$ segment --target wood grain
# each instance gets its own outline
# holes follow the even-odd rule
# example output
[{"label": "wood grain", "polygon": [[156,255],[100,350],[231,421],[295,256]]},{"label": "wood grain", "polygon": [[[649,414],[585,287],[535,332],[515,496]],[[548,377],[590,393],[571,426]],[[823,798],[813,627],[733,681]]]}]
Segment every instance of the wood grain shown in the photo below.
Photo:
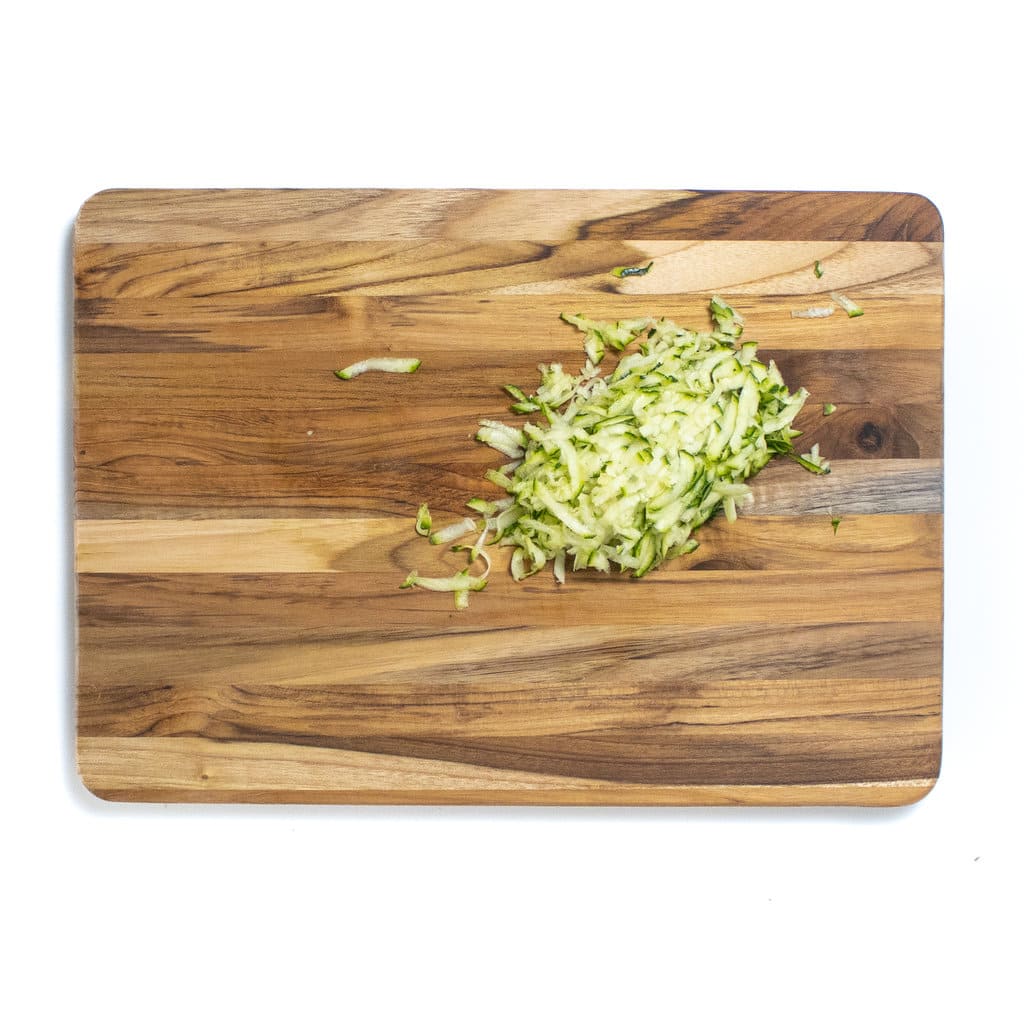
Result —
[{"label": "wood grain", "polygon": [[[77,287],[82,298],[218,298],[241,294],[261,298],[325,295],[395,296],[567,294],[597,299],[611,292],[635,296],[688,293],[727,288],[733,294],[808,295],[807,271],[818,258],[830,260],[830,288],[857,291],[885,279],[887,294],[939,292],[941,246],[936,243],[855,242],[833,247],[813,242],[632,242],[580,241],[564,242],[423,240],[385,243],[336,240],[319,242],[215,243],[178,248],[110,243],[79,248]],[[610,266],[651,263],[657,264],[657,273],[618,279],[608,273]]]},{"label": "wood grain", "polygon": [[[573,296],[538,294],[526,295],[463,295],[457,304],[444,295],[385,296],[344,294],[273,297],[236,296],[78,299],[76,306],[77,344],[80,353],[185,352],[251,352],[259,350],[325,350],[336,356],[341,345],[358,340],[383,346],[444,349],[453,335],[472,337],[481,355],[498,354],[514,335],[517,351],[539,362],[549,358],[553,347],[575,351],[573,334],[557,320]],[[744,312],[757,327],[757,339],[767,351],[834,348],[855,339],[858,349],[942,349],[942,294],[922,292],[889,297],[865,280],[862,289],[871,291],[872,323],[837,317],[796,325],[790,314],[791,309],[828,302],[818,281],[806,295],[750,295],[743,299]],[[643,316],[656,312],[684,324],[701,325],[708,321],[707,294],[634,293],[588,297],[587,308],[596,317]]]},{"label": "wood grain", "polygon": [[[198,738],[82,738],[79,743],[79,765],[97,793],[111,800],[139,800],[141,791],[151,801],[236,802],[241,792],[248,803],[278,803],[286,793],[289,803],[360,803],[386,783],[391,802],[410,804],[463,803],[467,804],[604,805],[765,805],[864,804],[897,806],[918,800],[932,789],[934,778],[864,783],[764,784],[660,786],[557,777],[513,769],[496,769],[447,761],[286,744],[211,741]],[[254,777],[253,763],[260,765],[258,777]]]},{"label": "wood grain", "polygon": [[[385,566],[396,575],[409,571],[406,567],[427,557],[440,568],[447,561],[447,552],[425,548],[404,518],[277,519],[261,518],[206,520],[80,520],[75,531],[79,573],[99,574],[381,572]],[[826,527],[821,516],[805,515],[795,518],[748,513],[732,525],[714,518],[701,529],[701,548],[691,559],[668,562],[658,569],[661,576],[714,568],[883,570],[890,568],[894,551],[899,553],[900,566],[907,568],[942,568],[937,545],[941,538],[940,515],[845,515],[841,534]],[[508,549],[498,548],[491,556],[499,563],[507,561]]]},{"label": "wood grain", "polygon": [[155,241],[176,244],[244,239],[271,241],[332,237],[364,240],[434,238],[660,239],[697,241],[708,239],[942,241],[942,221],[935,207],[921,195],[890,193],[723,192],[654,190],[301,190],[105,190],[83,205],[77,224],[81,243]]},{"label": "wood grain", "polygon": [[[943,288],[941,219],[922,196],[885,194],[527,191],[142,191],[101,192],[82,207],[75,230],[75,409],[79,768],[87,786],[106,799],[171,801],[662,804],[901,804],[921,798],[936,781],[941,753]],[[797,424],[834,462],[831,476],[816,479],[790,463],[771,464],[755,481],[756,504],[735,525],[714,519],[701,530],[701,548],[643,580],[587,574],[513,584],[501,549],[490,586],[460,613],[442,596],[396,589],[408,570],[449,572],[453,556],[416,538],[409,517],[425,499],[438,515],[462,516],[467,498],[497,492],[481,478],[494,454],[471,441],[477,418],[507,416],[503,383],[532,384],[538,361],[579,361],[578,336],[557,318],[565,308],[601,317],[665,315],[700,328],[712,291],[730,296],[789,382],[813,393]],[[336,381],[331,370],[372,352],[421,356],[417,375]],[[839,289],[861,301],[866,316],[801,322],[789,314]],[[655,259],[647,277],[616,280],[610,266]]]}]

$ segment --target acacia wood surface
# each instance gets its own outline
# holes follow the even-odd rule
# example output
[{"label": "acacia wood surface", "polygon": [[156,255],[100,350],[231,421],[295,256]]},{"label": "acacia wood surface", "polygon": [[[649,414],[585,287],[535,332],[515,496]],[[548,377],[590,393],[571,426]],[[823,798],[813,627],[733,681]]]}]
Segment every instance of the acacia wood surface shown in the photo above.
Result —
[{"label": "acacia wood surface", "polygon": [[[941,758],[943,285],[941,220],[930,202],[913,194],[613,191],[124,190],[99,193],[84,204],[75,226],[75,446],[79,768],[86,786],[105,799],[159,801],[606,804],[905,804],[933,786]],[[427,500],[437,520],[464,515],[467,498],[498,492],[482,475],[503,459],[472,440],[479,417],[509,418],[503,383],[534,384],[537,362],[580,362],[579,334],[557,319],[563,309],[606,318],[659,314],[703,328],[710,293],[728,297],[746,316],[748,334],[810,398],[797,423],[834,464],[827,478],[775,461],[754,480],[755,504],[733,525],[715,518],[699,531],[700,548],[641,580],[581,572],[560,587],[546,574],[515,585],[500,548],[490,585],[458,613],[446,595],[396,589],[410,569],[449,574],[455,557],[414,535],[410,517]],[[368,354],[417,355],[424,363],[414,376],[367,375],[342,384],[331,371]],[[835,289],[859,301],[865,316],[795,321],[790,311],[824,303]],[[616,279],[610,267],[652,261],[647,276]]]}]

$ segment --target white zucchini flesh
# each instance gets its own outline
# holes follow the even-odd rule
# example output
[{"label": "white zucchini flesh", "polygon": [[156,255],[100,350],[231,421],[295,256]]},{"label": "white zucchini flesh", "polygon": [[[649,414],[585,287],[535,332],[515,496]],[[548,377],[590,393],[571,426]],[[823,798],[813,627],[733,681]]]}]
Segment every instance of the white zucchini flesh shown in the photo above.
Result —
[{"label": "white zucchini flesh", "polygon": [[844,295],[833,291],[830,296],[851,318],[863,315],[865,311],[856,302]]},{"label": "white zucchini flesh", "polygon": [[362,360],[334,372],[339,379],[348,380],[367,372],[372,371],[395,373],[414,373],[421,366],[421,360],[417,358],[401,358],[381,357]]},{"label": "white zucchini flesh", "polygon": [[831,317],[835,312],[835,306],[831,305],[826,306],[814,307],[791,311],[791,318],[817,319]]}]

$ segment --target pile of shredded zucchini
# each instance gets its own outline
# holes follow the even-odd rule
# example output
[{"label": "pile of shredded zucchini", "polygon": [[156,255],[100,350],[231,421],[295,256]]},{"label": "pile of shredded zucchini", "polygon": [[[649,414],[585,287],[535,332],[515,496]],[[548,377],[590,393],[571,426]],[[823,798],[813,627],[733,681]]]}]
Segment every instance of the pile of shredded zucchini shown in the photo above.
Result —
[{"label": "pile of shredded zucchini", "polygon": [[[414,573],[402,584],[455,592],[457,607],[466,607],[469,591],[483,588],[490,565],[483,546],[493,543],[513,546],[511,573],[519,581],[552,564],[555,579],[564,583],[567,569],[629,572],[641,578],[664,561],[696,549],[695,530],[721,507],[728,521],[735,520],[737,506],[752,499],[746,482],[776,454],[789,455],[813,473],[828,473],[829,467],[816,450],[798,456],[792,442],[800,434],[791,425],[809,394],[802,388],[791,393],[774,363],[758,360],[755,342],[742,342],[743,319],[733,308],[715,296],[710,302],[715,328],[709,332],[687,330],[666,319],[641,318],[607,323],[565,313],[562,318],[582,331],[586,362],[579,374],[568,373],[558,364],[540,365],[540,384],[532,394],[508,384],[516,414],[539,413],[537,420],[518,426],[483,420],[476,436],[511,461],[486,475],[508,495],[497,503],[476,499],[468,505],[483,516],[481,522],[467,518],[431,535],[428,509],[421,507],[417,529],[439,544],[476,532],[468,560],[485,559],[484,574],[470,575],[468,567],[451,578],[425,580]],[[621,357],[612,371],[603,376],[599,368],[609,349],[621,352],[639,338],[637,349]]]}]

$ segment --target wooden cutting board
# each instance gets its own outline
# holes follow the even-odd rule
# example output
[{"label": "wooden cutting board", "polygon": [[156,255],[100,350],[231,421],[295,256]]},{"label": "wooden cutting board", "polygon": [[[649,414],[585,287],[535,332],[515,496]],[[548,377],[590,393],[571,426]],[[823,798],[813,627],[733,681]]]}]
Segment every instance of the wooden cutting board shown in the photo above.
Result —
[{"label": "wooden cutting board", "polygon": [[[93,793],[114,800],[189,801],[597,804],[904,804],[924,796],[938,777],[941,744],[943,271],[941,218],[930,202],[915,194],[614,191],[138,191],[103,191],[83,205],[74,237],[79,772]],[[503,383],[535,386],[539,361],[580,365],[580,335],[558,319],[562,309],[604,319],[650,314],[705,330],[710,294],[719,293],[744,313],[748,337],[811,397],[797,423],[834,466],[824,479],[777,460],[754,480],[755,504],[732,526],[717,518],[700,530],[701,548],[641,579],[580,572],[560,586],[546,573],[515,584],[503,548],[488,588],[457,612],[449,595],[397,589],[408,572],[453,573],[455,556],[415,536],[413,515],[427,501],[439,522],[463,516],[468,498],[500,494],[482,476],[503,458],[472,440],[479,418],[510,418]],[[416,375],[369,374],[342,384],[331,371],[368,355],[420,356]],[[861,302],[863,317],[794,320],[791,310],[822,304],[835,289]],[[648,275],[616,278],[610,268],[654,261]]]}]

